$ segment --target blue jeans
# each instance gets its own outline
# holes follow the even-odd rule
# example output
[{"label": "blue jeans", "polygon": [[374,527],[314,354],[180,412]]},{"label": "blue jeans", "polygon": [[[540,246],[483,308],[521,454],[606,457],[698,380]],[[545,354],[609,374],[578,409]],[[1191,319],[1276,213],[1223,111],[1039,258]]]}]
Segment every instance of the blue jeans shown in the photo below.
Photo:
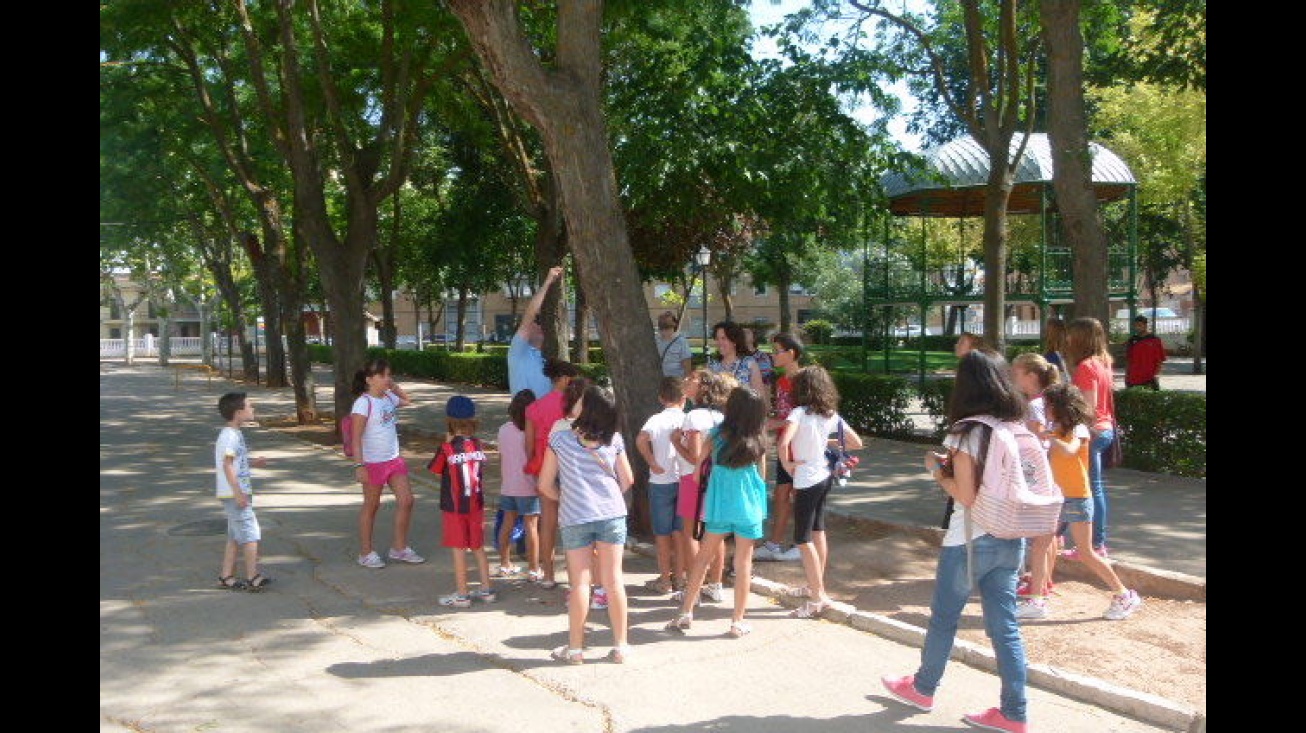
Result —
[{"label": "blue jeans", "polygon": [[[1026,656],[1016,612],[1016,583],[1024,552],[1024,539],[1004,540],[985,534],[972,541],[974,579],[980,593],[984,625],[995,654],[1001,685],[1000,708],[1003,715],[1014,721],[1026,722]],[[928,626],[921,657],[921,664],[913,680],[917,691],[927,696],[933,696],[945,670],[955,638],[959,620],[970,594],[970,586],[965,545],[941,547]]]},{"label": "blue jeans", "polygon": [[[1093,436],[1090,443],[1089,479],[1093,503],[1092,540],[1093,549],[1099,549],[1105,545],[1107,529],[1107,501],[1103,471],[1103,463],[1105,454],[1114,440],[1115,431],[1110,427]],[[1089,548],[1078,548],[1082,552]]]}]

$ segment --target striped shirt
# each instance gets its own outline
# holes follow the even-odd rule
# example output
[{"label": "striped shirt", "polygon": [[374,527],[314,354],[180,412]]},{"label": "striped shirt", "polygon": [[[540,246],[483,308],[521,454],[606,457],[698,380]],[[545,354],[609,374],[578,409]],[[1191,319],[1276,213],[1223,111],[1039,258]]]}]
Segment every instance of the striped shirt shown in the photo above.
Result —
[{"label": "striped shirt", "polygon": [[620,433],[615,433],[610,444],[589,448],[582,444],[575,431],[560,431],[549,437],[549,446],[555,453],[558,464],[558,481],[560,498],[559,527],[574,526],[594,521],[625,517],[627,512],[622,492],[616,478],[616,457],[624,452],[624,439]]}]

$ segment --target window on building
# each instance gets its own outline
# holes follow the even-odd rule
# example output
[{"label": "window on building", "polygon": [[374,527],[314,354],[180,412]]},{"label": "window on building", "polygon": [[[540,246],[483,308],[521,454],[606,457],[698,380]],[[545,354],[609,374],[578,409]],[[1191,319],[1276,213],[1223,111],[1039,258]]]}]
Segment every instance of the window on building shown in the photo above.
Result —
[{"label": "window on building", "polygon": [[796,317],[797,325],[801,326],[806,324],[808,321],[813,319],[815,315],[815,311],[812,309],[800,309],[797,310]]},{"label": "window on building", "polygon": [[[115,298],[110,301],[110,319],[117,320],[121,320],[122,316],[121,309],[118,300]],[[119,336],[115,336],[112,338],[119,338]]]},{"label": "window on building", "polygon": [[767,296],[767,285],[764,281],[760,283],[754,283],[754,296]]}]

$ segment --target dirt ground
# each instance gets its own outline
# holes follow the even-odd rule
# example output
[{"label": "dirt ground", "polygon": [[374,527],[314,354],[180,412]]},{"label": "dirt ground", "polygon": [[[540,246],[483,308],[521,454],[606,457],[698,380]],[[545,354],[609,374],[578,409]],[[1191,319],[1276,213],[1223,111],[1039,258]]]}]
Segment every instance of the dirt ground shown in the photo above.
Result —
[{"label": "dirt ground", "polygon": [[[1110,598],[1105,586],[1058,578],[1051,601],[1049,618],[1022,622],[1029,662],[1048,665],[1169,699],[1206,712],[1206,602],[1145,597],[1143,607],[1125,621],[1108,621],[1101,618]],[[851,520],[835,517],[828,521],[830,556],[826,582],[834,599],[923,628],[927,625],[937,547],[917,536],[872,529]],[[328,413],[317,425],[297,426],[292,418],[263,420],[262,426],[296,434],[302,439],[324,445],[338,445],[333,418]],[[401,446],[411,465],[425,465],[441,439],[409,428],[401,433]],[[801,562],[758,562],[753,575],[786,584],[804,585]],[[987,646],[977,598],[968,605],[959,628],[959,638]]]}]

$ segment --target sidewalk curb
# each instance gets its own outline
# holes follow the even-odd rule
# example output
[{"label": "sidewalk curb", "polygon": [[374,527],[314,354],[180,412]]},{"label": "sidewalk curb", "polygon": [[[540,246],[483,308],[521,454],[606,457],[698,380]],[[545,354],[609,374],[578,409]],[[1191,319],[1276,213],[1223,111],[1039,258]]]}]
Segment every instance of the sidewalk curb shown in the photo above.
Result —
[{"label": "sidewalk curb", "polygon": [[[1205,733],[1205,715],[1186,705],[1155,695],[1111,684],[1099,679],[1042,664],[1029,664],[1027,670],[1029,684],[1150,723],[1189,733]],[[1113,565],[1123,581],[1150,595],[1205,601],[1205,579],[1116,561]],[[819,615],[822,620],[839,623],[917,648],[923,645],[925,629],[878,614],[860,610],[851,604],[837,601]],[[832,516],[881,531],[915,536],[938,544],[944,532],[935,528],[868,519],[831,511]],[[996,659],[990,649],[959,639],[954,642],[951,658],[974,668],[996,673]],[[752,592],[775,599],[782,606],[796,608],[802,600],[785,596],[786,585],[755,575],[751,583]],[[439,494],[439,483],[433,475],[420,470],[409,472],[410,482]],[[1062,562],[1058,567],[1077,579],[1092,580],[1090,572],[1075,562]],[[656,559],[656,547],[638,540],[628,542],[627,549],[645,557]],[[342,458],[343,454],[335,448],[300,440],[305,443]]]},{"label": "sidewalk curb", "polygon": [[[1176,600],[1189,600],[1205,602],[1207,598],[1205,578],[1112,559],[1111,566],[1125,585],[1145,595]],[[870,532],[910,535],[937,546],[941,543],[944,531],[935,527],[921,526],[860,517],[833,509],[827,509],[827,515]],[[1055,573],[1078,580],[1094,584],[1102,582],[1085,566],[1080,562],[1061,560],[1056,565]]]},{"label": "sidewalk curb", "polygon": [[[1114,685],[1099,679],[1041,664],[1029,664],[1028,669],[1028,683],[1038,687],[1151,723],[1190,733],[1205,733],[1205,715],[1186,705],[1148,693]],[[923,646],[926,630],[879,614],[858,610],[854,605],[837,601],[819,615],[822,620],[839,623],[907,645],[918,647]],[[998,667],[992,650],[958,638],[954,643],[951,658],[975,668],[995,673]],[[784,594],[786,586],[756,575],[756,563],[751,588],[752,592],[775,599],[779,605],[796,608],[803,600],[789,597]],[[628,549],[645,557],[656,558],[656,546],[643,542],[628,543]],[[910,535],[933,530],[909,525],[894,525]]]}]

